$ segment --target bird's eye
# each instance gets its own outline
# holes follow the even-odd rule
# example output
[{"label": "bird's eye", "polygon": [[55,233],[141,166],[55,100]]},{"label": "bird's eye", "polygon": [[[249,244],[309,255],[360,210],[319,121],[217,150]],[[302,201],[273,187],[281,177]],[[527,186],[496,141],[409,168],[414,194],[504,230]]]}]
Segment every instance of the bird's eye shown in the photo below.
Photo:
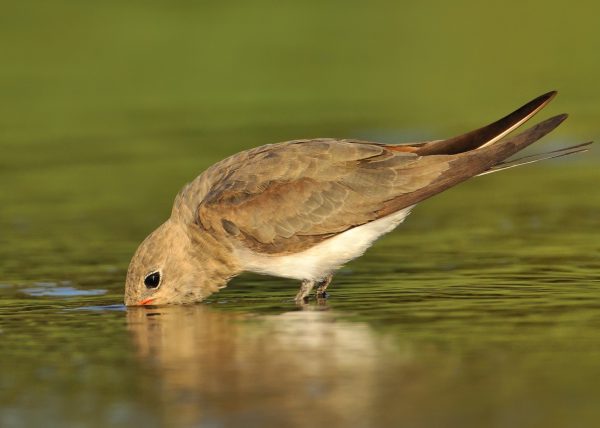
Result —
[{"label": "bird's eye", "polygon": [[155,272],[146,276],[144,280],[144,283],[147,289],[155,289],[159,287],[160,283],[161,277],[159,272]]}]

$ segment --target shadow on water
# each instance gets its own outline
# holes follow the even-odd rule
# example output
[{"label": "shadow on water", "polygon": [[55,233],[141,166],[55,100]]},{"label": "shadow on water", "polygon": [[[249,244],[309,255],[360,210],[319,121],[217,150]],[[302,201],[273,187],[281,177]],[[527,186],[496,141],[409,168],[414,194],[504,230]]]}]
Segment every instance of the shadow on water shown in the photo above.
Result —
[{"label": "shadow on water", "polygon": [[[487,332],[450,316],[441,323],[429,320],[377,328],[368,323],[349,319],[348,315],[325,306],[310,304],[301,309],[265,315],[254,312],[231,312],[200,305],[185,307],[133,308],[127,309],[127,324],[139,359],[160,378],[160,394],[165,401],[165,417],[186,426],[265,426],[298,427],[307,425],[336,427],[349,426],[487,426],[518,421],[512,426],[564,426],[577,412],[579,422],[586,423],[597,414],[589,393],[595,388],[579,376],[584,373],[599,372],[593,361],[600,356],[598,347],[583,337],[572,341],[570,350],[561,343],[560,332],[546,325],[524,324],[518,329],[518,316],[491,316],[491,320],[511,324],[513,336],[521,336],[511,345],[509,340],[486,339],[486,335],[507,334],[487,322]],[[585,351],[591,352],[580,367],[563,376],[554,371],[562,370],[572,356]],[[423,312],[438,311],[436,301],[422,306]],[[539,343],[554,340],[545,350]],[[431,337],[431,330],[437,330],[438,337]]]},{"label": "shadow on water", "polygon": [[409,347],[398,346],[389,335],[375,333],[367,324],[340,320],[336,313],[323,307],[309,306],[302,310],[264,316],[219,311],[203,305],[189,307],[133,308],[127,311],[128,326],[140,358],[155,369],[161,377],[162,394],[169,403],[169,420],[178,420],[188,426],[195,423],[253,427],[274,426],[304,426],[308,423],[333,426],[381,426],[389,413],[385,406],[402,400],[403,396],[418,388],[415,381],[424,369]]}]

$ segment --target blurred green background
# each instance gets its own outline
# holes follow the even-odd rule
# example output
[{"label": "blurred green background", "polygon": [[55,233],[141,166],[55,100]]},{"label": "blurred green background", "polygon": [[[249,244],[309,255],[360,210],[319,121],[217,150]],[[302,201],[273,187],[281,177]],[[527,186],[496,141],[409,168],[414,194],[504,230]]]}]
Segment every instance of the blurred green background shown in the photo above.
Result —
[{"label": "blurred green background", "polygon": [[[295,138],[336,137],[398,142],[448,137],[489,123],[543,92],[556,89],[560,95],[539,117],[568,112],[572,117],[532,151],[547,150],[600,137],[599,109],[600,39],[597,2],[511,1],[500,2],[297,1],[23,1],[2,1],[0,25],[0,426],[132,426],[135,422],[153,426],[302,426],[303,409],[295,405],[320,406],[311,419],[314,426],[395,426],[403,419],[411,426],[589,426],[598,420],[599,290],[598,150],[473,181],[422,204],[401,228],[343,271],[336,281],[327,316],[298,312],[291,302],[296,283],[248,276],[193,311],[149,318],[119,306],[127,263],[138,243],[168,216],[176,192],[209,165],[242,149]],[[156,339],[155,331],[169,331],[173,324],[199,326],[181,340]],[[270,343],[275,379],[256,371],[266,359],[259,342]],[[308,350],[313,366],[292,360],[294,356]],[[316,343],[297,333],[321,332]],[[229,328],[207,330],[205,338],[204,322]],[[251,321],[239,321],[232,313],[249,314]],[[240,363],[230,349],[236,349],[247,359]],[[237,346],[219,341],[234,335]],[[268,406],[252,399],[271,396]],[[350,398],[343,391],[364,391]]]},{"label": "blurred green background", "polygon": [[[130,244],[115,260],[122,264],[132,245],[168,214],[174,193],[209,164],[239,150],[271,142],[322,136],[373,138],[388,142],[445,137],[482,125],[539,94],[552,89],[560,90],[560,97],[547,109],[549,114],[569,112],[572,117],[552,138],[579,142],[600,135],[597,118],[600,35],[593,2],[562,3],[549,1],[488,3],[469,2],[311,1],[296,2],[120,1],[90,2],[57,0],[52,2],[4,1],[0,18],[0,94],[0,179],[3,184],[0,218],[5,236],[26,228],[32,237],[68,239],[55,225],[83,233],[86,239],[75,244],[84,252],[93,242],[132,237]],[[22,272],[6,272],[13,247],[3,250],[2,270],[12,278],[22,278]]]},{"label": "blurred green background", "polygon": [[[167,214],[175,191],[209,164],[241,149],[288,139],[324,136],[375,138],[388,141],[446,137],[483,124],[539,94],[556,88],[561,95],[548,109],[549,113],[569,112],[573,117],[553,137],[583,141],[599,135],[597,119],[600,32],[596,29],[595,2],[570,5],[558,2],[426,2],[352,1],[254,2],[126,1],[85,2],[60,0],[51,2],[4,2],[0,19],[0,94],[0,175],[4,188],[0,221],[5,225],[38,215],[42,222],[68,222],[94,236],[121,238],[121,226],[137,237]],[[46,203],[41,215],[38,203]]]}]

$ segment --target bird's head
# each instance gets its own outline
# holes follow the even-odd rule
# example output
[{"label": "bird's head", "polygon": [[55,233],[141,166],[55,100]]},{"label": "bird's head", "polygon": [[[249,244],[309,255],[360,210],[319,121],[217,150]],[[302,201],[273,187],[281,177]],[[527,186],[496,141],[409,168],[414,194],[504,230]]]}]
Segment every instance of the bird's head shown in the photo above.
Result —
[{"label": "bird's head", "polygon": [[234,264],[224,253],[223,245],[195,225],[189,225],[169,218],[140,244],[131,261],[128,269],[125,288],[125,302],[126,306],[147,305],[185,304],[201,301],[214,292],[225,286],[228,280],[238,272]]}]

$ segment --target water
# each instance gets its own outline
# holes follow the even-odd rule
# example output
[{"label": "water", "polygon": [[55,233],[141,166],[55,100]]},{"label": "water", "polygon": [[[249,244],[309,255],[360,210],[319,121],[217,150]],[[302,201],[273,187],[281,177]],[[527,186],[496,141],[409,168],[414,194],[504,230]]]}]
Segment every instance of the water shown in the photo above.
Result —
[{"label": "water", "polygon": [[[553,161],[475,179],[419,205],[400,228],[377,243],[365,256],[347,265],[335,276],[329,300],[298,307],[292,300],[299,285],[293,281],[244,274],[203,304],[181,307],[125,309],[121,303],[128,261],[139,242],[167,217],[177,189],[212,163],[243,148],[300,137],[333,136],[393,141],[443,137],[475,127],[554,87],[562,90],[547,114],[569,111],[573,116],[534,152],[598,137],[598,71],[596,15],[583,8],[566,11],[543,2],[503,4],[503,10],[479,10],[466,2],[452,2],[452,9],[381,2],[369,7],[358,3],[282,5],[267,1],[233,7],[176,2],[107,2],[90,6],[64,0],[52,4],[23,2],[5,5],[0,24],[0,47],[6,59],[0,69],[0,207],[0,426],[108,426],[293,427],[297,426],[416,427],[580,427],[597,425],[600,369],[600,205],[598,153]],[[511,32],[488,31],[489,21],[470,18],[481,13],[515,25]]]}]

